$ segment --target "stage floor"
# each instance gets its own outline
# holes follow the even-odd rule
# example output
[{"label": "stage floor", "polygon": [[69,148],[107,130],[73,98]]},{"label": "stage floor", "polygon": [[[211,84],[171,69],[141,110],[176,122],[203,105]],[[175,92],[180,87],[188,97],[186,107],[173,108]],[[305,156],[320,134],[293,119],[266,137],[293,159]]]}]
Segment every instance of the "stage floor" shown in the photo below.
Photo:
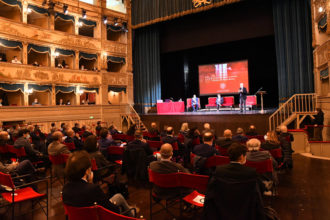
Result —
[{"label": "stage floor", "polygon": [[149,129],[151,122],[156,122],[159,129],[162,130],[165,125],[174,127],[175,133],[179,131],[183,122],[188,122],[190,128],[197,127],[201,132],[203,129],[203,123],[210,123],[212,128],[215,129],[217,136],[222,136],[225,129],[231,129],[234,135],[236,133],[236,129],[239,127],[243,128],[246,131],[251,124],[255,125],[259,134],[264,134],[268,131],[269,127],[269,116],[277,109],[265,109],[263,113],[259,110],[252,110],[241,113],[239,110],[223,111],[202,111],[194,112],[172,113],[162,114],[152,113],[140,115],[142,120]]}]

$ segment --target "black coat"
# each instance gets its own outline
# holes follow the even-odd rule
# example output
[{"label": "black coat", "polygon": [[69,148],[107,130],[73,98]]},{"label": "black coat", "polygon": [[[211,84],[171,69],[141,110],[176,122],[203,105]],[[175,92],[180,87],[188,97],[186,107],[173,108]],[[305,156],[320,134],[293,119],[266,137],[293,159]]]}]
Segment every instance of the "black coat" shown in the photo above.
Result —
[{"label": "black coat", "polygon": [[128,143],[126,150],[127,149],[135,149],[139,148],[144,149],[145,152],[147,156],[149,156],[153,154],[153,152],[149,146],[148,143],[145,143],[140,140],[136,139],[137,140],[134,140]]},{"label": "black coat", "polygon": [[118,207],[111,203],[104,193],[101,189],[99,185],[88,183],[82,179],[80,180],[66,183],[63,188],[62,193],[63,191],[63,203],[70,206],[79,207],[84,207],[93,206],[95,202],[99,205],[103,206],[104,208],[108,209],[117,213],[120,213],[119,207]]},{"label": "black coat", "polygon": [[199,156],[208,158],[209,157],[213,156],[217,154],[218,154],[217,150],[213,147],[207,144],[198,144],[200,145],[196,145],[193,149],[193,153]]},{"label": "black coat", "polygon": [[243,166],[243,165],[231,163],[227,165],[217,167],[215,172],[209,181],[204,204],[204,220],[264,220],[265,218],[263,210],[263,205],[260,192],[257,186],[257,174],[255,169]]}]

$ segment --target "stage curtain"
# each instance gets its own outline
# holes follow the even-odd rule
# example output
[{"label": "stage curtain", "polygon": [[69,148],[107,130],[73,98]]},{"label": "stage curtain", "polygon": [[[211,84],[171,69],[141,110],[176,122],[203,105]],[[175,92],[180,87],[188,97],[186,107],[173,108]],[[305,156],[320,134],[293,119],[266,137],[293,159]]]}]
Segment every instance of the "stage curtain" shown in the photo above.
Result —
[{"label": "stage curtain", "polygon": [[36,91],[43,92],[47,91],[51,92],[52,90],[52,86],[50,85],[40,85],[32,84],[28,84],[28,89],[32,89]]},{"label": "stage curtain", "polygon": [[99,88],[92,88],[84,87],[80,87],[80,90],[88,92],[94,92],[99,93]]},{"label": "stage curtain", "polygon": [[60,86],[56,86],[55,89],[57,95],[58,92],[67,93],[75,92],[76,88],[75,90],[76,87],[71,86],[71,87]]},{"label": "stage curtain", "polygon": [[144,112],[144,107],[150,107],[155,105],[157,101],[161,96],[161,84],[160,61],[160,48],[159,43],[160,39],[160,33],[158,25],[154,25],[143,28],[135,30],[135,39],[133,48],[134,70],[134,97],[136,110],[142,113]]},{"label": "stage curtain", "polygon": [[122,27],[120,26],[116,26],[108,24],[107,25],[107,30],[109,30],[109,29],[114,32],[118,32],[122,31]]},{"label": "stage curtain", "polygon": [[0,0],[1,2],[9,6],[14,7],[19,7],[20,9],[22,8],[22,4],[21,1],[13,0]]},{"label": "stage curtain", "polygon": [[71,50],[66,50],[58,48],[55,49],[55,54],[57,51],[60,55],[67,56],[75,56],[75,51]]},{"label": "stage curtain", "polygon": [[120,57],[108,56],[107,57],[107,62],[110,62],[108,61],[115,63],[121,63],[125,64],[126,63],[125,58]]},{"label": "stage curtain", "polygon": [[126,94],[126,87],[122,87],[108,86],[108,92],[111,91],[116,92],[120,92],[124,91]]},{"label": "stage curtain", "polygon": [[39,53],[49,53],[50,55],[50,49],[51,48],[42,46],[31,44],[29,44],[28,47],[28,52],[29,54],[31,50],[32,50]]},{"label": "stage curtain", "polygon": [[74,17],[70,15],[67,15],[57,12],[55,14],[55,20],[59,18],[60,19],[67,21],[72,21],[73,23],[75,22],[75,18]]},{"label": "stage curtain", "polygon": [[22,90],[20,91],[24,92],[24,84],[14,84],[0,83],[0,89],[1,89],[8,92],[12,92]]},{"label": "stage curtain", "polygon": [[199,7],[194,7],[194,4],[192,0],[133,0],[132,3],[132,26],[134,29],[161,22],[183,16],[190,14],[199,12],[211,9],[215,7],[218,7],[229,4],[242,1],[243,0],[212,0],[210,4],[200,4]]},{"label": "stage curtain", "polygon": [[22,43],[17,41],[12,41],[0,38],[0,45],[7,48],[18,48],[22,49],[23,47]]},{"label": "stage curtain", "polygon": [[80,18],[79,19],[79,23],[80,21],[83,25],[87,26],[91,26],[96,27],[97,23],[94,21],[84,19]]},{"label": "stage curtain", "polygon": [[39,14],[44,14],[49,16],[49,14],[48,9],[39,7],[34,5],[30,5],[29,3],[28,8],[29,8],[35,12]]},{"label": "stage curtain", "polygon": [[284,102],[293,95],[299,93],[310,93],[314,91],[313,68],[312,39],[311,16],[311,10],[310,0],[273,0],[273,15],[275,35],[275,42],[277,62],[279,96],[280,102]]},{"label": "stage curtain", "polygon": [[82,52],[80,52],[79,55],[79,59],[83,58],[89,60],[95,60],[93,59],[97,60],[97,54],[90,54]]}]

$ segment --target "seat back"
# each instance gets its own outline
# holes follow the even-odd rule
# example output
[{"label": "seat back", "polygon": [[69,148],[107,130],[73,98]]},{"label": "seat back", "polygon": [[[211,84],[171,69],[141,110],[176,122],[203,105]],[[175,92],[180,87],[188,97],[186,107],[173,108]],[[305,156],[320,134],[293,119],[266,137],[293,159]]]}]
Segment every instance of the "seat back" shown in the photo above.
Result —
[{"label": "seat back", "polygon": [[123,148],[125,147],[115,146],[109,146],[107,149],[108,154],[111,155],[123,155],[125,149]]},{"label": "seat back", "polygon": [[97,165],[96,160],[95,158],[91,158],[92,171],[96,171],[98,169]]},{"label": "seat back", "polygon": [[24,147],[16,148],[12,145],[7,145],[8,152],[15,154],[17,158],[24,157],[26,156],[26,153]]},{"label": "seat back", "polygon": [[178,134],[178,138],[177,138],[179,142],[183,144],[184,142],[184,135],[180,133]]},{"label": "seat back", "polygon": [[49,155],[49,160],[50,160],[52,164],[57,165],[66,164],[67,161],[69,156],[68,154],[59,154],[55,156]]},{"label": "seat back", "polygon": [[192,107],[192,99],[191,98],[187,98],[187,107],[186,105],[187,109],[191,107]]},{"label": "seat back", "polygon": [[251,167],[256,169],[257,173],[262,174],[269,172],[273,172],[273,168],[272,161],[271,159],[266,159],[268,160],[258,161],[259,162],[251,161],[246,161],[245,167],[246,166]]},{"label": "seat back", "polygon": [[180,186],[188,188],[202,191],[206,191],[209,178],[210,177],[205,175],[201,175],[182,173],[178,173],[179,177]]},{"label": "seat back", "polygon": [[64,146],[65,144],[69,150],[72,151],[76,149],[74,142],[68,143],[64,142]]},{"label": "seat back", "polygon": [[150,148],[154,149],[158,149],[156,150],[160,149],[161,145],[162,147],[163,142],[161,141],[150,141],[148,140],[147,142]]},{"label": "seat back", "polygon": [[125,134],[116,134],[112,135],[112,138],[115,140],[119,140],[127,142],[129,142],[133,140],[134,140],[134,136],[130,136]]},{"label": "seat back", "polygon": [[176,141],[171,144],[173,149],[173,150],[178,151],[179,150],[178,143]]},{"label": "seat back", "polygon": [[217,97],[209,97],[208,100],[208,105],[216,106],[216,101]]},{"label": "seat back", "polygon": [[99,219],[98,212],[98,208],[95,204],[95,206],[85,207],[77,207],[69,206],[65,204],[63,204],[64,206],[65,212],[68,216],[69,220],[97,220]]},{"label": "seat back", "polygon": [[7,145],[2,145],[4,146],[0,146],[0,152],[1,154],[8,153],[8,149]]},{"label": "seat back", "polygon": [[131,220],[135,220],[138,218],[129,217],[122,215],[116,213],[104,208],[104,207],[98,205],[97,207],[98,217],[99,220]]},{"label": "seat back", "polygon": [[169,188],[178,187],[180,186],[180,182],[179,173],[161,174],[155,172],[150,169],[148,170],[149,174],[149,182],[150,182],[160,187],[165,188]]},{"label": "seat back", "polygon": [[228,97],[223,97],[223,102],[222,106],[233,106],[234,104],[234,97],[232,96],[226,96]]},{"label": "seat back", "polygon": [[249,95],[251,96],[247,96],[246,99],[246,105],[253,106],[257,105],[257,99],[256,95]]},{"label": "seat back", "polygon": [[260,140],[262,142],[266,141],[265,140],[263,135],[259,135],[249,136],[247,134],[247,137],[249,140],[254,138]]},{"label": "seat back", "polygon": [[10,174],[7,174],[0,172],[0,185],[3,185],[9,187],[13,189],[15,188],[15,186],[13,182]]},{"label": "seat back", "polygon": [[213,157],[209,157],[206,161],[205,166],[204,164],[205,168],[217,167],[216,166],[228,164],[230,163],[230,161],[229,157],[223,156],[211,156]]},{"label": "seat back", "polygon": [[229,149],[225,148],[219,146],[216,146],[216,147],[221,155],[224,156],[228,156],[228,150]]},{"label": "seat back", "polygon": [[279,148],[275,149],[269,150],[270,154],[274,157],[272,158],[279,159],[277,158],[282,158],[282,152],[281,148]]}]

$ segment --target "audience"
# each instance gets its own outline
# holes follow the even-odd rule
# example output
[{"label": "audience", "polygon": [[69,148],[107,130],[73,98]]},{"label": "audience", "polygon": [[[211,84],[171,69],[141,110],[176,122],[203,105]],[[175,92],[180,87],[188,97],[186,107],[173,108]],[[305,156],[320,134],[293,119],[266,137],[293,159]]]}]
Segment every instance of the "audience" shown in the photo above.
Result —
[{"label": "audience", "polygon": [[33,148],[29,140],[30,140],[30,133],[28,129],[23,129],[19,131],[18,135],[18,139],[15,141],[14,146],[16,148],[20,148],[24,147],[26,154],[28,159],[33,162],[37,161],[43,157],[43,154]]},{"label": "audience", "polygon": [[182,123],[181,128],[179,132],[181,134],[184,136],[186,136],[188,134],[189,130],[189,126],[187,122],[183,122],[185,123]]},{"label": "audience", "polygon": [[32,106],[36,105],[40,105],[40,104],[37,98],[36,97],[32,103]]},{"label": "audience", "polygon": [[233,142],[232,137],[232,131],[228,129],[227,128],[224,132],[224,137],[221,137],[216,140],[216,145],[222,148],[229,148]]},{"label": "audience", "polygon": [[129,136],[134,136],[136,129],[137,124],[136,126],[136,124],[132,124],[128,130],[126,134]]},{"label": "audience", "polygon": [[236,135],[232,137],[232,140],[238,142],[245,142],[249,139],[244,135],[244,131],[243,129],[239,127],[238,129],[237,127]]},{"label": "audience", "polygon": [[[117,194],[109,199],[106,195],[102,190],[99,185],[93,184],[93,172],[92,172],[90,159],[88,153],[84,151],[75,151],[69,158],[66,165],[65,169],[65,173],[68,181],[63,188],[63,203],[70,206],[79,207],[83,207],[92,206],[96,203],[114,212],[119,213],[124,212],[132,208],[128,204],[124,198],[121,194]],[[132,217],[135,217],[135,213],[132,211],[127,214]]]},{"label": "audience", "polygon": [[211,132],[216,139],[216,135],[214,129],[211,129],[211,127],[209,123],[204,123],[203,127],[204,125],[204,130],[202,131],[202,135],[203,137],[204,133],[209,132]]},{"label": "audience", "polygon": [[199,156],[208,158],[209,157],[213,156],[219,153],[217,151],[213,146],[213,141],[214,137],[212,132],[208,131],[204,133],[203,138],[203,144],[196,145],[193,149],[193,153]]},{"label": "audience", "polygon": [[97,136],[100,136],[100,132],[102,128],[101,123],[101,121],[98,121],[97,124],[96,128],[95,128]]},{"label": "audience", "polygon": [[141,130],[136,130],[134,136],[135,138],[136,139],[130,142],[129,142],[126,148],[126,149],[130,150],[131,149],[135,149],[139,148],[144,149],[145,152],[147,157],[148,157],[154,154],[153,153],[147,142],[143,138],[143,136]]},{"label": "audience", "polygon": [[154,122],[151,123],[151,128],[149,129],[149,133],[152,135],[158,136],[160,133],[157,127],[157,124]]},{"label": "audience", "polygon": [[280,142],[276,133],[274,132],[276,131],[268,131],[266,135],[265,141],[266,142],[262,143],[261,148],[265,150],[272,150],[280,148],[281,146]]},{"label": "audience", "polygon": [[111,135],[119,134],[118,130],[116,129],[115,125],[111,125],[109,128],[109,131]]},{"label": "audience", "polygon": [[293,168],[292,153],[294,152],[292,149],[291,143],[294,139],[292,134],[288,133],[287,127],[284,125],[283,124],[280,128],[281,133],[280,134],[279,139],[280,141],[283,154],[283,168],[287,168],[291,169]]},{"label": "audience", "polygon": [[250,125],[249,130],[248,128],[248,132],[246,132],[246,135],[249,136],[255,136],[259,134],[256,132],[256,127],[254,125]]},{"label": "audience", "polygon": [[101,152],[107,159],[108,157],[109,159],[107,150],[109,146],[115,146],[117,145],[115,141],[113,140],[111,135],[107,129],[102,129],[100,132],[100,140],[98,142],[100,149]]},{"label": "audience", "polygon": [[19,60],[18,60],[17,56],[14,56],[12,61],[10,62],[17,64],[21,64],[23,63]]}]

